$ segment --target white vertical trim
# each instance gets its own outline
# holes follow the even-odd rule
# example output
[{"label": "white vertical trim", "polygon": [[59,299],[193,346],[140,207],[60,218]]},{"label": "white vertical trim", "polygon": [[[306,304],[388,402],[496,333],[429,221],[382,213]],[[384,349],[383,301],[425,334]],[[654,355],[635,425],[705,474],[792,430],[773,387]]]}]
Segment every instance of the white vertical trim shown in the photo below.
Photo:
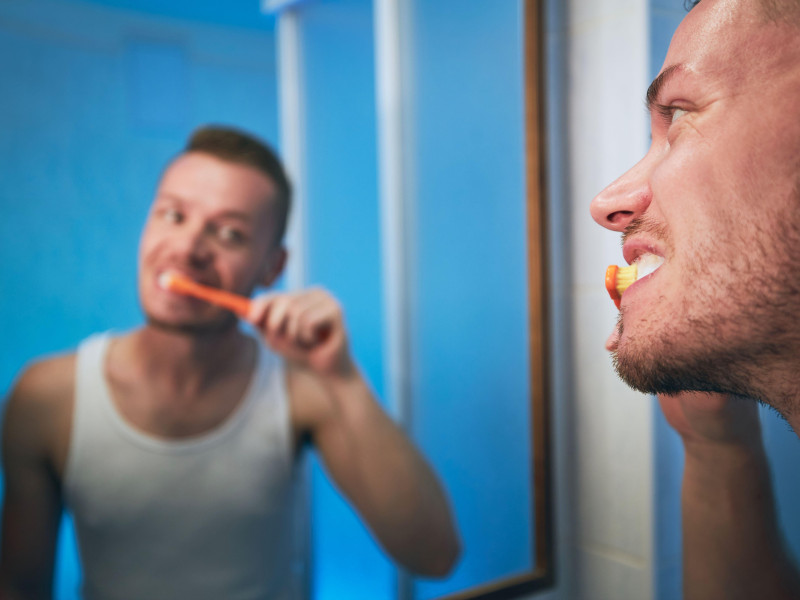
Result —
[{"label": "white vertical trim", "polygon": [[[653,531],[653,401],[627,387],[614,372],[610,358],[599,351],[616,322],[617,310],[605,300],[600,279],[607,265],[620,260],[619,236],[592,223],[587,214],[589,200],[640,160],[647,151],[648,117],[636,108],[649,82],[649,0],[635,0],[621,4],[615,0],[570,0],[567,7],[567,72],[569,95],[566,105],[567,126],[565,144],[568,154],[569,199],[565,199],[571,225],[567,239],[571,256],[569,318],[573,325],[570,338],[571,408],[575,444],[572,452],[575,518],[571,533],[575,542],[577,598],[613,598],[617,600],[650,600],[654,599]],[[597,106],[604,106],[603,119],[597,119]]]},{"label": "white vertical trim", "polygon": [[267,13],[279,13],[294,8],[307,0],[262,0],[262,4],[261,11]]},{"label": "white vertical trim", "polygon": [[[300,18],[295,8],[286,8],[277,16],[277,51],[280,135],[284,166],[292,183],[293,194],[286,239],[289,256],[286,274],[287,289],[294,290],[304,287],[307,281],[306,257],[307,253],[305,145],[305,104],[304,100],[302,43],[300,31]],[[305,452],[298,464],[297,479],[295,491],[297,502],[294,523],[295,541],[293,545],[293,575],[294,597],[310,600],[313,588],[312,477],[309,457]]]},{"label": "white vertical trim", "polygon": [[302,288],[306,283],[306,245],[305,150],[304,144],[305,138],[304,115],[305,111],[302,64],[302,50],[299,26],[299,18],[295,10],[287,9],[279,15],[277,24],[279,111],[281,141],[284,164],[293,186],[293,197],[286,238],[289,255],[286,279],[288,289]]},{"label": "white vertical trim", "polygon": [[386,395],[390,409],[397,420],[407,426],[410,417],[409,386],[409,325],[407,301],[405,211],[402,86],[400,46],[399,0],[376,0],[374,5],[376,64],[376,97],[381,229],[385,325],[384,345],[386,369]]},{"label": "white vertical trim", "polygon": [[[403,134],[403,77],[401,49],[402,26],[400,0],[374,0],[374,16],[378,166],[381,228],[384,317],[385,396],[390,410],[395,419],[407,430],[411,424],[411,410],[410,317],[409,313],[407,231],[408,218],[404,182],[407,171],[403,158],[405,154]],[[413,580],[407,572],[398,567],[397,574],[397,600],[412,600],[414,587]]]}]

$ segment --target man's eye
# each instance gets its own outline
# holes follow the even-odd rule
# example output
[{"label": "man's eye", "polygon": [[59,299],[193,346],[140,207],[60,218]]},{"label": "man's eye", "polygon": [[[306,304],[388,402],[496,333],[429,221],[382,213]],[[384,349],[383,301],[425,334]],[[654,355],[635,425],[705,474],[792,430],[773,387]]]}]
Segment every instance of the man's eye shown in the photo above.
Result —
[{"label": "man's eye", "polygon": [[661,105],[656,106],[658,112],[661,116],[667,123],[671,124],[686,114],[688,111],[682,109],[675,106]]},{"label": "man's eye", "polygon": [[221,240],[227,243],[232,243],[236,244],[241,243],[245,241],[245,236],[242,232],[237,229],[232,227],[228,227],[224,226],[218,230],[218,235]]},{"label": "man's eye", "polygon": [[169,223],[180,223],[183,219],[182,214],[178,211],[174,209],[166,209],[162,211],[162,219]]},{"label": "man's eye", "polygon": [[686,110],[675,107],[671,107],[671,115],[670,122],[673,123],[684,115],[688,113]]}]

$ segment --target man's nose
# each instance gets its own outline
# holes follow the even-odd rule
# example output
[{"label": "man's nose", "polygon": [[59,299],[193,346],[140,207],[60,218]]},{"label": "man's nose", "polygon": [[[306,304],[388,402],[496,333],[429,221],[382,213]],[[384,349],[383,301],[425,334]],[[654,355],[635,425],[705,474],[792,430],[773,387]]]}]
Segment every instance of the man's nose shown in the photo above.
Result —
[{"label": "man's nose", "polygon": [[642,216],[650,204],[652,196],[648,175],[649,170],[645,158],[630,170],[608,186],[593,199],[590,209],[593,219],[602,226],[615,231],[624,231],[631,221]]},{"label": "man's nose", "polygon": [[179,250],[184,256],[187,262],[195,266],[201,266],[206,264],[212,257],[212,245],[209,239],[209,233],[205,227],[189,227],[187,226],[176,241]]}]

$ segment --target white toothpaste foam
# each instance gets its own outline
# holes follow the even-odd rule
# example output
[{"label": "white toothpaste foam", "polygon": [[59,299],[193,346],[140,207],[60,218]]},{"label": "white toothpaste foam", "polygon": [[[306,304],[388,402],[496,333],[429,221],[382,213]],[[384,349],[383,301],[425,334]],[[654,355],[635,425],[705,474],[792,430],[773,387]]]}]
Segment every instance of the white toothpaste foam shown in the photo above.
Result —
[{"label": "white toothpaste foam", "polygon": [[635,262],[637,266],[637,280],[651,274],[661,267],[665,261],[664,257],[650,253],[646,253],[638,257]]}]

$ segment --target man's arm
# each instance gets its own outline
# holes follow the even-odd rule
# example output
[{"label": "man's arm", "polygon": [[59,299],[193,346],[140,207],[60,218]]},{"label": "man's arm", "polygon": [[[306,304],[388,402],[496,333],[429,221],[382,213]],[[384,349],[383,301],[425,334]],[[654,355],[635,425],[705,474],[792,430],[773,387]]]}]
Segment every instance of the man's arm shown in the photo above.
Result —
[{"label": "man's arm", "polygon": [[52,395],[58,377],[48,365],[39,363],[23,374],[7,401],[3,425],[2,454],[4,481],[4,491],[2,515],[2,541],[0,545],[0,597],[8,600],[51,599],[55,550],[62,509],[60,486],[48,451],[57,435],[51,426],[54,422]]},{"label": "man's arm", "polygon": [[355,506],[383,547],[404,567],[420,575],[443,576],[451,570],[460,552],[460,544],[445,492],[427,462],[405,435],[381,409],[366,382],[350,359],[341,312],[335,301],[321,289],[299,294],[274,296],[255,301],[251,321],[261,329],[267,342],[289,361],[288,383],[292,406],[292,420],[296,430],[308,432],[334,481]]},{"label": "man's arm", "polygon": [[788,557],[778,527],[767,459],[762,442],[756,402],[752,400],[699,393],[684,393],[677,396],[659,398],[665,416],[682,437],[685,449],[685,464],[682,495],[683,531],[684,600],[728,600],[762,598],[774,600],[800,600],[800,576]]}]

